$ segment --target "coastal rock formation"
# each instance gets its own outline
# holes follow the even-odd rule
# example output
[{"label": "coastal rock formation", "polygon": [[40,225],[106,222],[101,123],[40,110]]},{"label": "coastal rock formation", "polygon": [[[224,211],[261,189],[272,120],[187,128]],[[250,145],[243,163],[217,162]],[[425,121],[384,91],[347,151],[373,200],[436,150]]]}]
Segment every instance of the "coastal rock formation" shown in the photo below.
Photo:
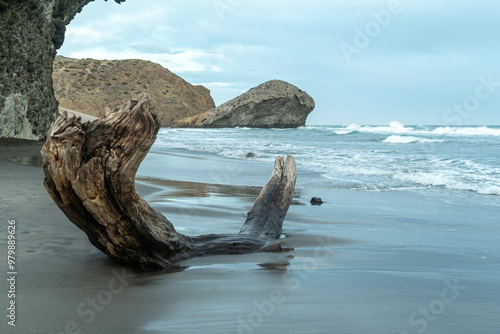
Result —
[{"label": "coastal rock formation", "polygon": [[[0,39],[1,43],[0,56],[0,137],[28,139],[35,140],[44,138],[49,127],[58,114],[56,101],[52,85],[52,65],[57,49],[61,47],[63,43],[66,26],[83,7],[93,0],[26,0],[20,1],[0,0]],[[118,3],[126,0],[113,0]]]},{"label": "coastal rock formation", "polygon": [[[0,53],[0,137],[39,140],[45,138],[47,130],[58,114],[58,104],[54,92],[52,74],[54,59],[57,51],[63,44],[66,27],[78,12],[92,0],[32,0],[14,1],[0,0],[0,39],[2,46]],[[304,125],[307,115],[314,107],[314,102],[309,96],[295,87],[280,81],[270,81],[217,108],[209,110],[212,107],[206,87],[195,86],[191,92],[186,91],[188,103],[172,98],[166,103],[180,109],[179,115],[180,121],[159,110],[161,125],[216,127],[238,126],[261,127],[293,127]],[[145,90],[138,87],[127,87],[127,98]],[[59,96],[65,106],[81,109],[67,104],[69,93],[65,91],[66,96]],[[159,96],[167,98],[170,92],[166,84]],[[106,109],[92,104],[93,113]],[[125,88],[119,100],[108,100],[118,104],[125,95]],[[85,76],[84,70],[72,74]],[[106,81],[104,86],[111,87],[114,83]],[[118,4],[126,0],[113,0]],[[196,114],[205,108],[209,111]],[[71,100],[76,104],[81,105],[77,100]],[[152,92],[157,99],[157,93]],[[159,105],[165,104],[160,101]]]},{"label": "coastal rock formation", "polygon": [[314,109],[315,105],[314,100],[306,93],[295,86],[284,81],[278,80],[271,80],[251,89],[245,93],[211,110],[195,116],[181,120],[177,125],[183,127],[203,127],[208,128],[231,127],[274,128],[293,128],[305,125],[306,119],[309,113]]},{"label": "coastal rock formation", "polygon": [[139,59],[114,60],[76,59],[56,56],[53,68],[53,76],[55,95],[61,107],[81,112],[96,117],[104,116],[106,108],[112,110],[133,96],[146,92],[155,100],[157,106],[155,111],[161,126],[170,126],[177,120],[209,110],[216,107],[208,89],[199,85],[192,85],[159,64]]}]

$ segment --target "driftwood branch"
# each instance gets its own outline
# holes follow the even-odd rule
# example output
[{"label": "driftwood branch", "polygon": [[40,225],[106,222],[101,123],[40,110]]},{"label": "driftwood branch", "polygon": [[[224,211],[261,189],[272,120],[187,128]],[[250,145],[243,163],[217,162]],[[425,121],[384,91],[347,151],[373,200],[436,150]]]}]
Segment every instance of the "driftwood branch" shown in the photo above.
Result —
[{"label": "driftwood branch", "polygon": [[149,95],[144,93],[137,99],[130,100],[103,118],[82,124],[79,118],[63,114],[52,125],[42,152],[45,177],[45,186],[54,201],[72,222],[85,232],[93,245],[118,262],[145,270],[161,270],[176,262],[193,257],[220,254],[237,254],[264,251],[281,251],[281,246],[277,240],[281,234],[283,221],[292,199],[296,180],[295,163],[293,157],[277,157],[271,178],[258,197],[239,234],[187,236],[177,232],[171,222],[147,203],[135,189],[135,173],[155,140],[159,127]]}]

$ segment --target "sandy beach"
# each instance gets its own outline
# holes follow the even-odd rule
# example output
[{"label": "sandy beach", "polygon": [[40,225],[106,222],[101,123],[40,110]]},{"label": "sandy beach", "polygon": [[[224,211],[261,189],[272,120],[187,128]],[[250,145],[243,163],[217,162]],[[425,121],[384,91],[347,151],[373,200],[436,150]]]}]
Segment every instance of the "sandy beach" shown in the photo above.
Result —
[{"label": "sandy beach", "polygon": [[[355,333],[500,333],[500,293],[498,289],[500,266],[498,235],[500,207],[478,202],[448,201],[436,201],[435,194],[402,191],[370,192],[298,188],[284,224],[282,243],[293,250],[281,253],[195,258],[165,272],[141,273],[118,265],[91,245],[83,232],[71,223],[55,205],[43,187],[43,172],[41,168],[11,162],[14,157],[37,157],[43,143],[14,140],[0,140],[0,200],[2,228],[0,248],[6,254],[8,221],[16,220],[16,327],[9,326],[5,314],[0,325],[0,333]],[[193,175],[192,180],[169,180],[137,179],[137,188],[143,197],[172,221],[179,231],[189,235],[238,232],[260,188],[203,182]],[[172,155],[183,168],[204,157]],[[8,285],[5,278],[2,282],[2,309],[6,315]],[[325,202],[322,206],[310,206],[309,201],[312,196],[322,197]],[[197,175],[194,168],[182,173]],[[4,278],[8,271],[4,260]],[[271,174],[270,165],[264,180]]]}]

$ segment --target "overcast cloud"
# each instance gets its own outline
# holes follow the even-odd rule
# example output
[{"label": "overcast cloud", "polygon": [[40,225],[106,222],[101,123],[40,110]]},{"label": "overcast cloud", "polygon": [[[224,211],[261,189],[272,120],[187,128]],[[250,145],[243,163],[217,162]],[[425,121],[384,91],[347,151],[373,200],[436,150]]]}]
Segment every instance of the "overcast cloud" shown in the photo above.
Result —
[{"label": "overcast cloud", "polygon": [[121,5],[97,0],[85,7],[68,27],[65,43],[58,53],[67,57],[107,59],[141,58],[157,62],[194,84],[202,84],[211,90],[216,104],[220,104],[267,80],[280,79],[290,82],[309,93],[316,100],[316,109],[309,117],[308,124],[386,124],[393,120],[407,124],[500,124],[500,4],[499,0],[467,1],[356,0],[346,1],[313,0],[309,1],[217,0],[128,0]]}]

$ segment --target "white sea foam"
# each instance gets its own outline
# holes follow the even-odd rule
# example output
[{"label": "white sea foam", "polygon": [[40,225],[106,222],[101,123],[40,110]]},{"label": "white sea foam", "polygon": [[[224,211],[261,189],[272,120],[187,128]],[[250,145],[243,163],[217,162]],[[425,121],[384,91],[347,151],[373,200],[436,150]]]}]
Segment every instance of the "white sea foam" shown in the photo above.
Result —
[{"label": "white sea foam", "polygon": [[344,135],[352,133],[356,131],[356,130],[340,129],[336,129],[335,128],[334,133],[340,135]]},{"label": "white sea foam", "polygon": [[402,144],[413,143],[432,143],[443,142],[446,140],[438,139],[433,139],[417,137],[413,136],[408,136],[392,135],[383,140],[384,143],[398,143]]},{"label": "white sea foam", "polygon": [[335,128],[334,131],[337,134],[347,134],[355,132],[378,134],[397,134],[437,136],[500,136],[500,129],[483,126],[457,127],[453,127],[447,126],[430,129],[410,127],[406,126],[400,122],[396,121],[391,121],[388,126],[362,126],[354,124],[341,128]]},{"label": "white sea foam", "polygon": [[411,127],[405,127],[401,122],[395,121],[391,121],[388,126],[361,126],[356,124],[352,124],[344,128],[338,129],[335,131],[339,134],[345,134],[357,131],[357,132],[368,133],[395,133],[399,134],[404,133],[410,133],[415,130]]},{"label": "white sea foam", "polygon": [[[497,155],[497,141],[496,134],[500,131],[499,127],[446,127],[424,126],[408,127],[398,122],[392,122],[387,126],[363,126],[352,124],[346,127],[319,126],[273,131],[258,129],[161,129],[152,150],[158,152],[172,150],[187,150],[193,152],[203,152],[231,159],[246,159],[249,152],[255,153],[252,162],[270,165],[277,155],[291,154],[296,158],[301,186],[384,191],[399,189],[429,188],[436,187],[440,188],[472,191],[479,194],[500,195],[500,161]],[[446,142],[446,145],[428,145],[423,151],[421,144]],[[356,133],[356,135],[344,137],[347,133]],[[394,144],[404,144],[403,148]]]},{"label": "white sea foam", "polygon": [[439,186],[449,188],[447,189],[473,191],[480,194],[493,195],[500,195],[500,185],[494,185],[488,182],[481,182],[465,175],[461,175],[460,172],[452,170],[441,170],[439,171],[404,173],[395,173],[394,178],[398,180],[427,186]]},{"label": "white sea foam", "polygon": [[500,195],[500,186],[486,186],[484,187],[477,190],[477,191],[479,194],[490,195]]},{"label": "white sea foam", "polygon": [[439,127],[432,131],[432,134],[441,135],[450,135],[471,136],[500,136],[500,129],[489,128],[484,126],[480,127]]},{"label": "white sea foam", "polygon": [[356,124],[352,124],[348,126],[343,128],[337,129],[334,130],[335,133],[341,135],[343,135],[359,131],[361,128],[362,127]]}]

